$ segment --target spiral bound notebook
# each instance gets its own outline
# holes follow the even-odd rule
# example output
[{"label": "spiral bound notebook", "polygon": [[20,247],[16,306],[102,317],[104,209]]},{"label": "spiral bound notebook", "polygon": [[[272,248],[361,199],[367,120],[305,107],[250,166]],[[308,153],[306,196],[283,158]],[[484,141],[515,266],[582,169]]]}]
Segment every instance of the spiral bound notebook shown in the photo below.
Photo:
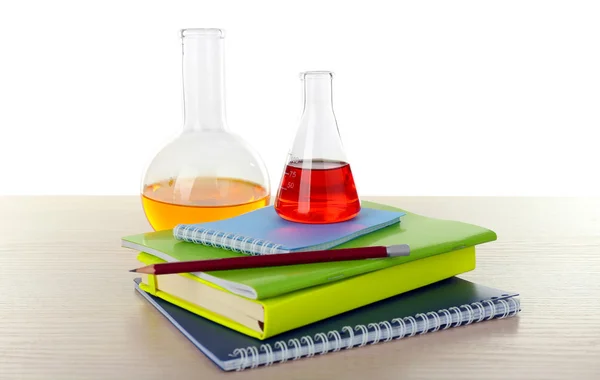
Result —
[{"label": "spiral bound notebook", "polygon": [[363,207],[358,216],[351,220],[339,223],[325,224],[306,224],[290,222],[279,217],[272,206],[267,206],[232,218],[211,222],[192,224],[179,224],[173,230],[173,236],[178,240],[221,248],[252,255],[274,254],[329,249],[361,236],[400,222],[400,218],[405,212],[378,209]]},{"label": "spiral bound notebook", "polygon": [[138,287],[140,279],[135,280],[137,291],[173,324],[177,329],[211,360],[224,371],[237,371],[320,355],[345,349],[381,343],[445,329],[514,316],[520,311],[520,302],[517,294],[477,284],[455,277],[345,313],[262,341],[237,332],[203,318],[149,294]]},{"label": "spiral bound notebook", "polygon": [[[404,213],[400,222],[356,238],[338,246],[336,248],[349,248],[369,246],[385,246],[403,244],[410,246],[410,256],[406,256],[379,260],[359,260],[259,268],[204,272],[195,272],[193,275],[219,286],[235,294],[252,299],[267,299],[311,287],[326,284],[421,259],[480,245],[497,239],[496,233],[488,228],[455,220],[446,220],[420,215],[388,205],[363,200],[362,205],[367,208]],[[173,230],[163,230],[136,234],[122,237],[121,245],[126,248],[147,253],[169,262],[214,259],[247,256],[241,253],[219,248],[177,240],[173,235]]]}]

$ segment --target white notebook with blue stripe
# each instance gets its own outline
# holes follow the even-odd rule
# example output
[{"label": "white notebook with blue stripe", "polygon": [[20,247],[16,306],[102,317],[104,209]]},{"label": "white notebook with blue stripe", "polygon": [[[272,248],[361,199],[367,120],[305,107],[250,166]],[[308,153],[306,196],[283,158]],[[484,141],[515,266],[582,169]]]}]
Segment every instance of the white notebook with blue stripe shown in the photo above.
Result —
[{"label": "white notebook with blue stripe", "polygon": [[273,206],[268,206],[235,217],[219,221],[193,224],[179,224],[173,230],[173,235],[178,240],[222,248],[251,255],[277,254],[315,250],[326,250],[361,236],[394,224],[400,223],[400,218],[406,213],[399,211],[382,210],[363,207],[358,215],[354,218],[344,222],[328,224],[305,224],[292,222],[282,219],[275,211]]}]

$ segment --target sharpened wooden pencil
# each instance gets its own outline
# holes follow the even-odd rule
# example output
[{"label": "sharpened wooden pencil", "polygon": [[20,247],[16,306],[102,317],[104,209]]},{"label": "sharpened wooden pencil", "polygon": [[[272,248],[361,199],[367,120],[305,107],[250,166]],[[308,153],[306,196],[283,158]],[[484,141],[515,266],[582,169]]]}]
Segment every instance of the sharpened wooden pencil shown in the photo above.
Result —
[{"label": "sharpened wooden pencil", "polygon": [[267,267],[329,262],[396,257],[410,255],[410,249],[408,245],[393,245],[388,247],[384,246],[363,247],[301,252],[255,256],[247,256],[230,258],[174,262],[154,264],[130,270],[130,272],[159,275],[195,272],[200,272]]}]

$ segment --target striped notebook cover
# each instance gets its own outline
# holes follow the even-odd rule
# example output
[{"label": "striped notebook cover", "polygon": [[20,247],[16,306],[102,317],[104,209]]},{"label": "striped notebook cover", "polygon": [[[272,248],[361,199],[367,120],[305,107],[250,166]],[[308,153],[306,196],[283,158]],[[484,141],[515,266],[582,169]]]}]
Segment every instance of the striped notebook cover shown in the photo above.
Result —
[{"label": "striped notebook cover", "polygon": [[518,294],[488,287],[455,277],[360,308],[262,341],[237,332],[210,321],[149,294],[139,288],[139,279],[136,279],[136,290],[162,314],[188,339],[211,360],[224,371],[237,371],[320,355],[345,349],[386,342],[445,329],[468,325],[475,323],[515,316],[521,309]]},{"label": "striped notebook cover", "polygon": [[339,223],[323,224],[307,224],[290,222],[278,216],[273,206],[268,206],[231,218],[217,221],[194,224],[179,224],[173,230],[173,236],[179,240],[216,247],[251,255],[278,254],[314,250],[326,250],[356,238],[400,222],[400,217],[407,213],[403,212],[363,207],[358,215],[351,220]]}]

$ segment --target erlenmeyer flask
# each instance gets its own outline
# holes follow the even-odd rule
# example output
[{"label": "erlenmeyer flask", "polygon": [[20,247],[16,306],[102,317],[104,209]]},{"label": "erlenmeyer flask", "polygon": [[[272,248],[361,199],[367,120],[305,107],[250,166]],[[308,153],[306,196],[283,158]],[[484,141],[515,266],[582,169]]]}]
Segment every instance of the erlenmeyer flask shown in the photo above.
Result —
[{"label": "erlenmeyer flask", "polygon": [[151,162],[144,175],[141,192],[142,203],[148,221],[155,230],[171,229],[178,224],[212,221],[232,217],[267,205],[270,201],[270,182],[267,170],[260,156],[241,138],[227,130],[224,91],[223,31],[219,29],[183,29],[181,33],[183,56],[182,68],[183,72],[184,124],[182,132],[159,151]]},{"label": "erlenmeyer flask", "polygon": [[351,169],[342,145],[332,103],[332,85],[333,73],[326,71],[303,72],[300,76],[304,83],[304,107],[298,130],[288,157],[274,206],[277,213],[283,218],[294,222],[320,224],[341,222],[354,218],[360,211],[360,202]]}]

